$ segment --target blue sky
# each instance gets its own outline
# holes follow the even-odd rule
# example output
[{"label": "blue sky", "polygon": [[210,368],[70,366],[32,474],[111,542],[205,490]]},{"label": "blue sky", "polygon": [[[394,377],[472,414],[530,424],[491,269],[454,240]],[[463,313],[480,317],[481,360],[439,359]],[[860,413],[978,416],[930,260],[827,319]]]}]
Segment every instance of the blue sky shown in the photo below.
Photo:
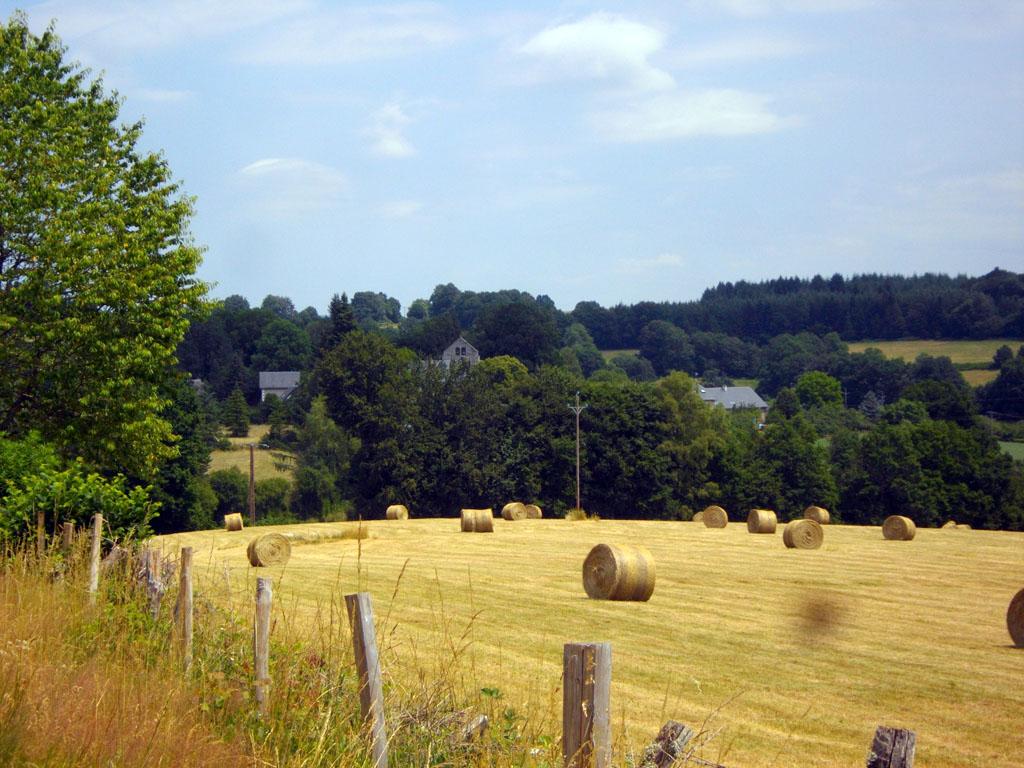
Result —
[{"label": "blue sky", "polygon": [[70,53],[124,97],[123,117],[146,119],[145,146],[162,150],[185,190],[198,198],[193,235],[207,249],[201,274],[221,297],[238,292],[256,303],[270,292],[324,312],[333,292],[382,291],[407,304],[449,281],[466,290],[514,288],[551,296],[563,310],[581,301],[689,300],[719,281],[833,273],[938,271],[979,275],[995,267],[1024,270],[1024,2],[985,0],[716,0],[616,3],[565,2],[348,4],[314,0],[176,0],[156,2],[58,0],[32,5],[0,1],[4,19],[20,6],[38,31],[52,18]]}]

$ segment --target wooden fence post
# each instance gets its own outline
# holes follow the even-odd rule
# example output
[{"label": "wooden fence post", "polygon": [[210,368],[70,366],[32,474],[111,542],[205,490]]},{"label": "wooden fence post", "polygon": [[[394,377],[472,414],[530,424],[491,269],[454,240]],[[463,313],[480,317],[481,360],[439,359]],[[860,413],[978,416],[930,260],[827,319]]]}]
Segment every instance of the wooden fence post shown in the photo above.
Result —
[{"label": "wooden fence post", "polygon": [[167,588],[163,581],[162,551],[147,547],[143,552],[143,572],[149,604],[150,615],[154,621],[158,620],[162,597]]},{"label": "wooden fence post", "polygon": [[883,726],[879,726],[876,730],[871,748],[866,763],[866,768],[913,768],[916,745],[916,736],[915,732],[903,729],[896,729]]},{"label": "wooden fence post", "polygon": [[182,547],[180,557],[179,587],[175,613],[178,620],[179,638],[183,660],[184,672],[189,672],[192,662],[193,622],[193,593],[192,570],[193,547]]},{"label": "wooden fence post", "polygon": [[564,646],[563,659],[563,756],[565,768],[610,768],[612,763],[610,709],[611,643],[569,643]]},{"label": "wooden fence post", "polygon": [[36,552],[37,558],[42,559],[45,552],[45,513],[42,509],[36,511]]},{"label": "wooden fence post", "polygon": [[62,550],[65,555],[70,555],[73,546],[74,534],[74,521],[65,521],[62,526]]},{"label": "wooden fence post", "polygon": [[346,606],[350,623],[352,627],[355,656],[359,679],[361,708],[364,724],[368,728],[371,741],[371,750],[374,768],[388,768],[387,743],[381,676],[371,597],[368,592],[345,595]]},{"label": "wooden fence post", "polygon": [[89,585],[88,590],[91,604],[95,604],[99,581],[100,559],[100,555],[103,520],[102,514],[96,513],[93,518],[90,562],[89,575]]},{"label": "wooden fence post", "polygon": [[255,697],[261,714],[266,710],[267,690],[270,683],[269,668],[269,651],[270,621],[272,598],[271,578],[259,577],[257,581],[256,596],[256,608],[254,634],[255,680]]}]

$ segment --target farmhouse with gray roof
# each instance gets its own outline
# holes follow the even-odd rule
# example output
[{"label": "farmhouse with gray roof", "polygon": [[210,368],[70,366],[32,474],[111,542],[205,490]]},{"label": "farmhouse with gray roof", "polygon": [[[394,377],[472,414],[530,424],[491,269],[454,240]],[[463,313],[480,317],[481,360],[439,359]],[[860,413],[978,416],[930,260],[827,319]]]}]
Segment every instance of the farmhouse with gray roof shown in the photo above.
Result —
[{"label": "farmhouse with gray roof", "polygon": [[767,414],[768,405],[751,387],[741,386],[723,386],[721,387],[700,387],[699,392],[702,400],[712,405],[720,405],[728,410],[744,408],[751,408],[758,409],[762,422]]},{"label": "farmhouse with gray roof", "polygon": [[298,386],[300,379],[300,371],[260,371],[259,376],[259,387],[261,391],[261,402],[266,400],[267,396],[274,395],[283,400],[287,399]]}]

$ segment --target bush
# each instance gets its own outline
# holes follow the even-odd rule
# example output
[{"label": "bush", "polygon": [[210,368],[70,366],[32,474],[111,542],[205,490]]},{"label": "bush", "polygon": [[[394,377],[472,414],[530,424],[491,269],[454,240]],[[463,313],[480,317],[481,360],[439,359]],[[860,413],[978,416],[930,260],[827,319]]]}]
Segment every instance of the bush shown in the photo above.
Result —
[{"label": "bush", "polygon": [[215,511],[215,519],[220,519],[226,514],[233,512],[241,512],[247,509],[248,493],[248,479],[237,467],[214,471],[207,476],[209,484],[217,497],[217,503]]},{"label": "bush", "polygon": [[286,514],[290,519],[294,519],[287,508],[291,485],[285,478],[269,478],[256,481],[255,487],[255,504],[258,520],[265,521],[270,518],[279,517]]},{"label": "bush", "polygon": [[109,480],[93,472],[87,472],[81,461],[62,471],[46,466],[33,474],[22,476],[15,484],[9,485],[9,491],[0,508],[0,538],[17,537],[26,534],[35,523],[36,513],[41,510],[45,513],[45,527],[54,531],[59,523],[72,520],[80,527],[87,527],[94,514],[102,514],[112,537],[119,540],[130,538],[143,538],[152,534],[150,523],[156,515],[159,504],[148,497],[152,486],[126,488],[126,478],[120,474]]}]

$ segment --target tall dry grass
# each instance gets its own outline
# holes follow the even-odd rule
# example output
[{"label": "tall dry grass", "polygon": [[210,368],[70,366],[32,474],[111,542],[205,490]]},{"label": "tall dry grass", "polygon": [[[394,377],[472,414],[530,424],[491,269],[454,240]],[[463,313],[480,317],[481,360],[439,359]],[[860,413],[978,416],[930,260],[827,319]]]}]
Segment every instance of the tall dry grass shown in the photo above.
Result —
[{"label": "tall dry grass", "polygon": [[[174,634],[175,575],[155,621],[148,612],[146,596],[129,564],[104,573],[95,606],[86,595],[85,541],[67,559],[53,548],[41,559],[26,548],[0,553],[0,766],[279,766],[283,768],[360,767],[371,765],[361,721],[349,626],[340,587],[318,606],[314,620],[297,625],[290,607],[279,599],[273,613],[270,698],[267,712],[258,716],[251,688],[253,669],[251,615],[240,595],[227,600],[197,593],[192,671],[184,673]],[[556,733],[559,691],[548,691],[545,706],[516,709],[498,689],[476,689],[471,653],[473,625],[460,625],[442,612],[438,617],[440,635],[449,652],[441,655],[398,642],[387,602],[377,607],[391,765],[500,766],[551,766],[561,763]],[[414,683],[398,683],[386,673],[400,656],[420,671]],[[489,729],[467,740],[463,730],[479,713],[489,717]]]}]

